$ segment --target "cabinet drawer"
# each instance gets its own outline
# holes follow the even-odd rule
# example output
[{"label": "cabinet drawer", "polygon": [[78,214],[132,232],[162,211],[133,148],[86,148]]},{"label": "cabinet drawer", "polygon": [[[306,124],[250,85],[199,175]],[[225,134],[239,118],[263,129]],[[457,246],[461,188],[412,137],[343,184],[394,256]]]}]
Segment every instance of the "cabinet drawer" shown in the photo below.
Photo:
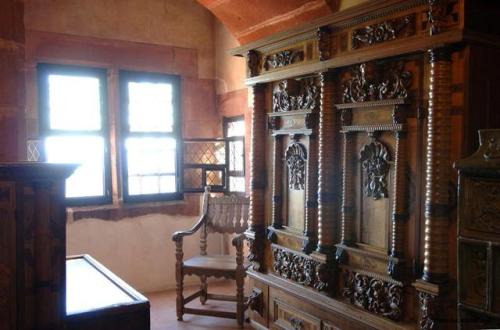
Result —
[{"label": "cabinet drawer", "polygon": [[274,318],[272,326],[272,329],[301,330],[321,330],[321,320],[309,314],[303,312],[279,299],[274,299],[273,303],[274,313]]}]

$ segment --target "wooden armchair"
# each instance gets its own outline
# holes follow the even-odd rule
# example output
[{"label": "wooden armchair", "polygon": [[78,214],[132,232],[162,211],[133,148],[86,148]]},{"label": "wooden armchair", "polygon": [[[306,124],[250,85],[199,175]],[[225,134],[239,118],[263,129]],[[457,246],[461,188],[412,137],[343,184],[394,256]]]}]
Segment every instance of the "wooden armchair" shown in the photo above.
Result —
[{"label": "wooden armchair", "polygon": [[[244,262],[243,252],[244,232],[247,228],[249,199],[245,197],[234,196],[212,197],[208,187],[204,194],[202,214],[199,220],[191,230],[175,232],[172,238],[176,245],[176,287],[177,297],[176,301],[177,319],[182,322],[183,314],[194,314],[230,318],[236,319],[239,326],[243,326],[246,305],[244,294],[244,279],[246,275],[246,266]],[[207,255],[207,234],[210,232],[237,234],[231,242],[236,249],[236,256],[226,255]],[[207,280],[210,276],[227,278],[236,280],[236,296],[209,294],[207,290]],[[198,297],[203,305],[209,299],[236,302],[236,312],[216,311],[201,309],[188,308],[184,306]],[[200,255],[183,261],[183,237],[192,235],[200,230]],[[201,289],[185,299],[183,295],[183,281],[184,275],[196,275],[200,277],[201,283]]]}]

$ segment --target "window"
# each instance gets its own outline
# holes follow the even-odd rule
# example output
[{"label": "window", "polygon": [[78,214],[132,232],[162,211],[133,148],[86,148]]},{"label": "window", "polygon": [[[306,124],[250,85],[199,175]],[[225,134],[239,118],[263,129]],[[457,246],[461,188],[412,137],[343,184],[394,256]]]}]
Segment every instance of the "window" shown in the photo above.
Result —
[{"label": "window", "polygon": [[54,163],[76,163],[80,165],[74,173],[66,181],[66,195],[69,204],[95,204],[111,202],[111,186],[108,129],[106,104],[107,106],[107,77],[106,70],[47,64],[39,64],[38,68],[39,80],[40,120],[40,135],[44,140],[46,161]]},{"label": "window", "polygon": [[143,201],[181,199],[182,183],[179,175],[181,166],[180,151],[181,147],[180,134],[179,77],[160,74],[120,71],[122,169],[123,197],[125,201]]},{"label": "window", "polygon": [[224,126],[224,136],[228,142],[228,151],[226,153],[228,168],[228,181],[229,179],[228,190],[231,192],[245,192],[245,156],[244,158],[245,150],[245,124],[243,116],[237,117],[225,117],[223,122]]}]

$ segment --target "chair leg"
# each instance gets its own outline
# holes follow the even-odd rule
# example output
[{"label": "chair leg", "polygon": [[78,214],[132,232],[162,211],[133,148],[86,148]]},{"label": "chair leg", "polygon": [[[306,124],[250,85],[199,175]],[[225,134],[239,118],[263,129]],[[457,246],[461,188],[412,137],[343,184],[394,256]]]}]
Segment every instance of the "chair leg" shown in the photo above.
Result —
[{"label": "chair leg", "polygon": [[183,321],[184,308],[183,285],[183,276],[184,278],[183,269],[183,264],[182,259],[183,255],[182,248],[182,241],[176,241],[176,270],[175,274],[176,282],[176,312],[178,321]]},{"label": "chair leg", "polygon": [[244,302],[244,274],[237,274],[236,277],[236,287],[237,285],[236,292],[237,307],[236,314],[236,319],[238,324],[241,329],[244,325],[244,315],[245,311]]},{"label": "chair leg", "polygon": [[207,279],[206,275],[202,275],[200,278],[201,282],[200,290],[201,289],[200,301],[202,305],[206,305],[205,304],[207,300],[207,293],[208,295],[207,288]]}]

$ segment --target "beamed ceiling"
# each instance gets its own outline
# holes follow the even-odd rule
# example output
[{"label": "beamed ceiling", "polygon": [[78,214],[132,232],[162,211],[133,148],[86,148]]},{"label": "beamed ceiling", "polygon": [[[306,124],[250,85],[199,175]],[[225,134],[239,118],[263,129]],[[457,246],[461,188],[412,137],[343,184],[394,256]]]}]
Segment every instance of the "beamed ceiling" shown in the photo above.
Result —
[{"label": "beamed ceiling", "polygon": [[345,7],[362,2],[364,0],[251,0],[196,0],[202,5],[212,12],[229,30],[242,45],[270,35],[277,32],[282,31],[331,14]]}]

